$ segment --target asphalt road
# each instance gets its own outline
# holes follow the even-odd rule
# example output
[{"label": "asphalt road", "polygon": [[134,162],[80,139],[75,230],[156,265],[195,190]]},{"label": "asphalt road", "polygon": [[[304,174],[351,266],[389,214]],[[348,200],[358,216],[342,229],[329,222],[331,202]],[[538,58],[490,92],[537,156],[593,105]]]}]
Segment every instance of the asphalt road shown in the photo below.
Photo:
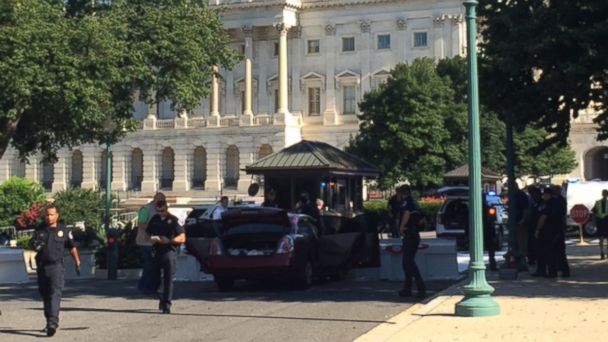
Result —
[{"label": "asphalt road", "polygon": [[[157,312],[158,303],[156,299],[139,295],[133,281],[78,280],[67,283],[62,304],[60,328],[54,338],[60,341],[299,341],[351,341],[415,303],[414,299],[404,299],[395,295],[401,284],[397,282],[348,280],[319,284],[305,291],[291,290],[287,285],[275,285],[247,282],[238,283],[233,292],[219,292],[211,282],[188,283],[176,283],[176,293],[171,315],[162,315]],[[45,325],[42,309],[35,283],[8,286],[0,286],[0,340],[4,342],[17,341],[36,341],[40,337],[47,337],[40,331]],[[428,282],[431,294],[448,286],[450,282]]]}]

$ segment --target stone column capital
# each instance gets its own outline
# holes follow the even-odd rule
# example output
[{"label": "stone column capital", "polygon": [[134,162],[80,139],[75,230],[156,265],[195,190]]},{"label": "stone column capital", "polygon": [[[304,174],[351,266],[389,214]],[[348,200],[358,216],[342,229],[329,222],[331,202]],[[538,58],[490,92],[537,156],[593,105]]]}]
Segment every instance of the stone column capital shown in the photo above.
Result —
[{"label": "stone column capital", "polygon": [[249,24],[246,24],[242,26],[241,29],[245,37],[249,38],[252,37],[253,31],[253,25]]},{"label": "stone column capital", "polygon": [[286,35],[289,30],[291,27],[286,24],[287,23],[279,22],[281,23],[276,23],[273,25],[280,35]]},{"label": "stone column capital", "polygon": [[361,19],[360,24],[361,33],[369,33],[370,31],[371,24],[369,20],[362,20]]},{"label": "stone column capital", "polygon": [[396,21],[396,25],[399,31],[400,30],[405,30],[407,26],[407,24],[406,19],[402,18],[398,18]]},{"label": "stone column capital", "polygon": [[326,35],[331,36],[335,35],[336,31],[336,29],[335,25],[329,24],[328,23],[325,27],[325,29]]}]

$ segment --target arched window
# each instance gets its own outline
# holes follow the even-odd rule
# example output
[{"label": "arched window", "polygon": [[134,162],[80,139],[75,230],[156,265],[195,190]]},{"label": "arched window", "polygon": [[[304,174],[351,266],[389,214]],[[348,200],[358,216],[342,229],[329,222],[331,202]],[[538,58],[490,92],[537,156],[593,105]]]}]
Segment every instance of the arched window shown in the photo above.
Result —
[{"label": "arched window", "polygon": [[71,163],[70,182],[70,186],[78,188],[80,187],[83,179],[83,156],[81,151],[75,150],[72,154]]},{"label": "arched window", "polygon": [[230,145],[226,150],[224,185],[227,188],[236,188],[238,183],[239,173],[239,152],[238,148],[234,145]]},{"label": "arched window", "polygon": [[207,156],[205,148],[201,146],[199,146],[194,149],[193,156],[192,184],[192,188],[200,189],[204,189],[206,179],[207,175]]},{"label": "arched window", "polygon": [[42,173],[41,182],[45,190],[45,191],[50,192],[52,188],[52,185],[54,181],[54,163],[48,162],[49,161],[44,161],[40,164],[42,164]]},{"label": "arched window", "polygon": [[594,180],[596,179],[604,181],[608,180],[608,146],[601,146],[590,149],[586,152],[584,156],[585,169],[585,174],[584,176],[586,180]]},{"label": "arched window", "polygon": [[260,159],[273,153],[273,151],[272,147],[268,144],[264,144],[262,145],[261,145],[258,151],[258,159]]},{"label": "arched window", "polygon": [[141,190],[141,184],[143,180],[143,151],[139,148],[134,148],[131,153],[131,170],[130,185],[130,189],[137,191]]},{"label": "arched window", "polygon": [[166,147],[162,153],[161,175],[160,184],[160,188],[164,190],[172,190],[173,183],[174,179],[174,152],[172,148]]},{"label": "arched window", "polygon": [[18,157],[16,157],[18,158],[13,160],[12,165],[11,176],[23,178],[25,178],[26,172],[26,163],[23,161]]}]

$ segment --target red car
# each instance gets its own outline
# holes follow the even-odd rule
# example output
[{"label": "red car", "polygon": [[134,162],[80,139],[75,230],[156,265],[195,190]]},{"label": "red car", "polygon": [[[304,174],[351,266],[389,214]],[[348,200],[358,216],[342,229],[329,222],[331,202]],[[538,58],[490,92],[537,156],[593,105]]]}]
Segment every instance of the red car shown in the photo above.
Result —
[{"label": "red car", "polygon": [[232,209],[222,215],[222,234],[211,241],[207,263],[208,272],[212,273],[220,290],[230,290],[237,279],[266,279],[274,277],[283,279],[288,278],[301,288],[310,287],[315,276],[330,274],[343,274],[353,263],[354,251],[364,244],[362,232],[345,230],[340,234],[324,234],[314,219],[306,215],[288,213],[284,210],[272,208],[253,207]]}]

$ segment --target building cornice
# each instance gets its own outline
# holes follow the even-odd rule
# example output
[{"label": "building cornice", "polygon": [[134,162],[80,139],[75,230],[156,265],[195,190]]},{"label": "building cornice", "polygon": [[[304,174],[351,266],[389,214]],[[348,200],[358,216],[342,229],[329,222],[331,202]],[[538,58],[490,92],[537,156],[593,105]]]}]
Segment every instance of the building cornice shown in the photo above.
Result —
[{"label": "building cornice", "polygon": [[296,9],[303,9],[326,8],[359,5],[381,4],[390,3],[403,2],[403,0],[230,0],[226,1],[220,0],[210,0],[209,4],[211,8],[225,8],[230,10],[239,9],[268,8],[280,7]]}]

